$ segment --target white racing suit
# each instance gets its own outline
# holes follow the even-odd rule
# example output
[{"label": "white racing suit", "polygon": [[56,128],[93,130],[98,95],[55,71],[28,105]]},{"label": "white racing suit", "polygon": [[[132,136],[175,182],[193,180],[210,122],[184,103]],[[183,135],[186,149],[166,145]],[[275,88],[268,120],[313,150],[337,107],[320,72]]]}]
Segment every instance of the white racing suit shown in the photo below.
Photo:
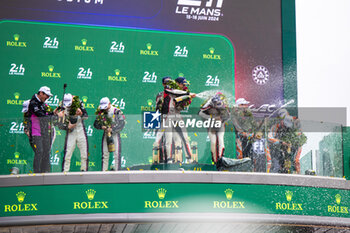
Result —
[{"label": "white racing suit", "polygon": [[[72,129],[67,128],[64,152],[63,165],[63,172],[69,172],[71,163],[71,157],[77,145],[80,152],[81,161],[80,159],[81,164],[80,171],[88,171],[88,141],[86,132],[84,124],[84,120],[86,120],[88,116],[85,108],[82,102],[80,108],[84,115],[76,117],[77,119],[76,126]],[[69,107],[65,111],[65,116],[69,118]]]},{"label": "white racing suit", "polygon": [[[176,89],[172,89],[168,87],[165,87],[164,92],[164,99],[162,107],[162,122],[161,127],[157,132],[155,144],[160,148],[162,137],[165,136],[165,149],[166,159],[169,161],[182,162],[182,140],[184,143],[186,156],[188,159],[192,158],[192,155],[189,142],[187,133],[185,128],[174,127],[174,122],[181,120],[180,111],[182,110],[176,109],[176,105],[175,98],[180,96],[187,95],[188,92],[181,90]],[[175,145],[175,158],[172,157],[173,140]]]},{"label": "white racing suit", "polygon": [[[108,111],[108,117],[113,120],[112,121],[112,126],[111,124],[112,131],[112,135],[114,142],[115,147],[115,151],[113,152],[115,163],[114,171],[115,170],[120,170],[121,168],[121,144],[120,131],[124,128],[125,124],[125,116],[124,116],[122,111],[117,108],[112,106]],[[108,151],[107,138],[107,132],[104,132],[102,139],[102,171],[108,171],[109,166],[109,162],[110,152]],[[97,121],[94,122],[94,127],[97,129],[102,129],[102,125],[99,125]]]},{"label": "white racing suit", "polygon": [[225,107],[221,108],[215,108],[211,102],[211,100],[208,100],[203,106],[200,110],[199,115],[200,116],[205,119],[209,119],[211,118],[216,120],[217,121],[221,121],[221,127],[212,127],[208,128],[208,135],[210,140],[211,146],[212,161],[215,163],[222,157],[224,156],[225,145],[224,144],[225,122],[228,120],[229,116],[229,111]]},{"label": "white racing suit", "polygon": [[259,128],[256,124],[256,122],[251,111],[249,109],[235,108],[231,115],[232,122],[234,126],[236,135],[236,149],[237,159],[241,159],[245,157],[249,157],[249,155],[251,151],[251,139],[253,136],[253,129],[258,128]]}]

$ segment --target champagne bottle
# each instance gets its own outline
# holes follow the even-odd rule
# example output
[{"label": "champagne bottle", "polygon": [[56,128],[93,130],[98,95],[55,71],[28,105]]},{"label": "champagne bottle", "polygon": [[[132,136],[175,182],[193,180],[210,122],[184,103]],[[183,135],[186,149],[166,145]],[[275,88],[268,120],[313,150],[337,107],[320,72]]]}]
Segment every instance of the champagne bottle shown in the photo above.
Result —
[{"label": "champagne bottle", "polygon": [[198,164],[198,143],[194,141],[192,141],[191,144],[192,160],[193,162],[197,162]]},{"label": "champagne bottle", "polygon": [[107,139],[106,137],[107,141],[108,150],[109,152],[113,152],[115,151],[115,147],[114,140],[111,134],[111,132],[108,132],[107,135]]},{"label": "champagne bottle", "polygon": [[189,95],[185,95],[175,98],[176,103],[177,102],[180,102],[190,98],[192,97]]}]

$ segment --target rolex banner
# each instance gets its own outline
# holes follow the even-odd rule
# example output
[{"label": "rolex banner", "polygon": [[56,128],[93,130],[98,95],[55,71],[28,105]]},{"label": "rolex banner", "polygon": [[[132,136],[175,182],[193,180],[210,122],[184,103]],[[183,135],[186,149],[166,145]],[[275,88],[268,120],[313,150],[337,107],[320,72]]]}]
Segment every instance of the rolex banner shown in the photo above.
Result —
[{"label": "rolex banner", "polygon": [[[152,146],[155,140],[155,131],[151,129],[145,130],[143,126],[143,111],[155,111],[155,103],[156,95],[163,90],[162,77],[186,77],[191,91],[196,93],[208,90],[220,90],[230,96],[234,95],[234,50],[230,41],[223,36],[215,35],[112,28],[93,27],[12,21],[1,21],[0,26],[1,55],[0,62],[2,80],[1,93],[3,100],[0,105],[5,112],[1,116],[0,138],[2,138],[0,174],[9,174],[12,167],[20,168],[20,173],[30,173],[32,169],[33,151],[24,132],[22,108],[23,101],[30,99],[40,86],[50,86],[53,96],[46,102],[53,108],[57,107],[63,93],[63,82],[68,85],[66,92],[79,96],[88,112],[90,118],[85,121],[89,148],[89,171],[101,171],[102,151],[102,131],[94,128],[95,113],[101,98],[107,96],[113,104],[123,111],[126,119],[126,126],[121,132],[121,168],[127,169],[136,165],[152,165]],[[189,143],[199,145],[194,149],[198,156],[198,163],[211,164],[210,144],[207,140],[207,131],[188,131]],[[61,172],[66,131],[56,128],[56,136],[51,153],[52,172]],[[226,125],[229,130],[225,137],[226,157],[234,157],[234,135],[232,125]],[[71,165],[71,172],[80,170],[80,152],[76,148]],[[197,115],[199,107],[206,100],[195,98],[187,111]],[[114,162],[111,153],[110,164]]]},{"label": "rolex banner", "polygon": [[349,190],[343,190],[322,188],[247,184],[216,184],[194,183],[183,184],[179,183],[167,184],[137,184],[100,184],[37,186],[15,187],[7,187],[1,188],[2,197],[0,201],[0,217],[42,215],[77,214],[110,213],[236,213],[295,215],[312,216],[323,216],[349,218]]}]

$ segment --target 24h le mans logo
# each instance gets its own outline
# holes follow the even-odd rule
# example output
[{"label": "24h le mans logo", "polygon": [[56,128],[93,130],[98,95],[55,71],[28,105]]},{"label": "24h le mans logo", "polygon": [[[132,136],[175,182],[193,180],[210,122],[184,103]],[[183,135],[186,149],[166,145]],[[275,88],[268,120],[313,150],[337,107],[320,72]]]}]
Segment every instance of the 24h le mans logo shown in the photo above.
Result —
[{"label": "24h le mans logo", "polygon": [[252,72],[252,77],[255,83],[259,85],[262,85],[266,84],[269,79],[269,72],[267,68],[261,65],[255,66]]}]

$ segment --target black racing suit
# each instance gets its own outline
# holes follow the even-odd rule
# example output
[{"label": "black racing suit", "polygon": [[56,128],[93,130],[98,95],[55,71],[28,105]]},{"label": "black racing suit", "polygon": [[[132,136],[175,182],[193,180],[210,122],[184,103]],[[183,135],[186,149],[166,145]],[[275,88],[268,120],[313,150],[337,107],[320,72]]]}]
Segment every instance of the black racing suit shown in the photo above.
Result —
[{"label": "black racing suit", "polygon": [[[175,98],[181,96],[190,94],[186,91],[175,89],[173,89],[167,85],[164,89],[163,103],[161,108],[162,118],[162,122],[161,127],[158,131],[154,145],[160,148],[162,141],[163,135],[165,138],[165,148],[166,160],[173,160],[172,156],[173,138],[175,142],[175,148],[181,148],[181,132],[183,136],[184,129],[181,131],[175,128],[170,122],[175,121],[181,120],[180,111],[176,107]],[[188,157],[192,157],[191,154],[190,148],[188,143],[185,143],[186,154],[188,154]],[[168,125],[170,127],[163,128],[164,125]],[[187,134],[182,137],[187,139]],[[182,163],[182,157],[180,161]]]},{"label": "black racing suit", "polygon": [[41,173],[50,172],[50,153],[52,138],[53,130],[51,122],[52,120],[52,115],[50,115],[46,112],[46,108],[44,102],[42,102],[38,99],[36,93],[30,101],[29,108],[28,112],[31,120],[31,133],[33,141],[34,151],[35,152],[33,164],[34,173]]}]

